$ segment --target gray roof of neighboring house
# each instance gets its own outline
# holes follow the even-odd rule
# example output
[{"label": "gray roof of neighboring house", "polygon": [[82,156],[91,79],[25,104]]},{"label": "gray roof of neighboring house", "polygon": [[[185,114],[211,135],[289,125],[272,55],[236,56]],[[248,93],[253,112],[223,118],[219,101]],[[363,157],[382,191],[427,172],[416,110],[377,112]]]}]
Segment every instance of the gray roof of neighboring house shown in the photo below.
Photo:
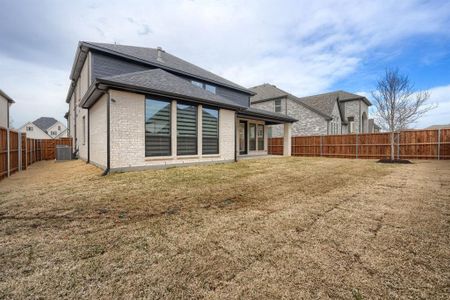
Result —
[{"label": "gray roof of neighboring house", "polygon": [[436,125],[432,125],[424,129],[439,129],[450,128],[450,124],[438,124]]},{"label": "gray roof of neighboring house", "polygon": [[47,131],[47,129],[59,121],[51,117],[41,117],[36,120],[32,122],[32,123],[45,132]]},{"label": "gray roof of neighboring house", "polygon": [[369,101],[363,96],[342,91],[336,91],[332,92],[326,93],[310,96],[298,98],[302,101],[319,110],[326,114],[331,115],[334,108],[335,102],[338,98],[340,103],[353,100],[360,100],[364,101],[367,105],[371,105],[370,101]]},{"label": "gray roof of neighboring house", "polygon": [[143,63],[149,64],[156,67],[176,72],[208,81],[221,85],[242,91],[251,95],[253,93],[246,88],[226,79],[175,56],[161,49],[161,59],[158,58],[158,49],[154,48],[140,47],[133,46],[102,43],[88,42],[80,42],[80,44],[90,48],[109,53],[114,55],[119,56]]},{"label": "gray roof of neighboring house", "polygon": [[238,115],[243,116],[247,116],[255,118],[260,118],[267,121],[271,121],[269,120],[280,122],[278,121],[285,122],[294,122],[298,121],[297,119],[293,118],[281,113],[278,113],[260,109],[252,108],[254,107],[250,107],[246,109],[241,111],[238,111]]},{"label": "gray roof of neighboring house", "polygon": [[13,99],[0,89],[0,95],[4,97],[9,103],[15,103],[15,101]]},{"label": "gray roof of neighboring house", "polygon": [[282,98],[286,97],[293,101],[302,105],[308,109],[322,116],[327,119],[331,119],[331,113],[327,113],[321,110],[293,95],[271,84],[266,83],[261,85],[250,88],[250,89],[257,94],[251,97],[251,103],[255,103],[262,102],[274,99]]},{"label": "gray roof of neighboring house", "polygon": [[[149,70],[107,77],[97,78],[95,85],[102,84],[137,92],[163,95],[175,97],[187,100],[192,100],[206,104],[237,109],[241,109],[246,108],[228,99],[205,90],[192,84],[186,80],[161,69],[153,69]],[[95,92],[92,88],[86,95],[82,102],[82,107],[90,107],[99,98],[90,96]]]}]

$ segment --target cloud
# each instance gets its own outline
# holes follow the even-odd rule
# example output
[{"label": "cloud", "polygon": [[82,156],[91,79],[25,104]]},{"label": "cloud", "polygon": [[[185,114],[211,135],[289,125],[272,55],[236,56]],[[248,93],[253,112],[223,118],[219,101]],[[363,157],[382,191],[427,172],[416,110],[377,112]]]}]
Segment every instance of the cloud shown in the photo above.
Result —
[{"label": "cloud", "polygon": [[[449,37],[450,2],[400,1],[282,1],[203,1],[97,1],[93,3],[85,1],[66,2],[52,1],[18,1],[7,0],[2,2],[0,13],[0,62],[10,71],[0,70],[2,89],[11,94],[16,93],[18,103],[32,100],[43,105],[47,111],[37,109],[31,114],[24,106],[17,104],[13,111],[15,119],[22,121],[38,117],[42,114],[59,116],[67,91],[69,74],[77,42],[83,40],[127,44],[152,47],[161,46],[173,54],[245,86],[253,86],[267,81],[300,96],[325,91],[342,79],[357,75],[367,57],[376,57],[381,60],[391,56],[408,37],[420,35],[433,35]],[[24,84],[10,80],[29,72],[28,82]],[[53,88],[48,82],[62,84],[66,88]]]},{"label": "cloud", "polygon": [[450,124],[450,85],[431,88],[429,91],[430,95],[429,103],[438,105],[435,109],[430,111],[417,122],[414,127],[419,128],[424,128],[432,125],[439,124]]}]

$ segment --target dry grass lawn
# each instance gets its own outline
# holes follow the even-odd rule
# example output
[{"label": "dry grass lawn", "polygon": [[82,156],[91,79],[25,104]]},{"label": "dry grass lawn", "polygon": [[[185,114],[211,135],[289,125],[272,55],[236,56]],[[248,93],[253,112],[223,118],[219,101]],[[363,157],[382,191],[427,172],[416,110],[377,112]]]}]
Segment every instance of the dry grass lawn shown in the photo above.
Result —
[{"label": "dry grass lawn", "polygon": [[242,298],[338,298],[345,299],[406,298],[448,299],[450,291],[450,161],[421,161],[411,165],[382,165],[366,160],[303,158],[274,158],[243,161],[237,163],[118,174],[102,177],[99,169],[79,161],[61,163],[39,162],[26,171],[0,182],[0,298],[213,298],[229,299]]}]

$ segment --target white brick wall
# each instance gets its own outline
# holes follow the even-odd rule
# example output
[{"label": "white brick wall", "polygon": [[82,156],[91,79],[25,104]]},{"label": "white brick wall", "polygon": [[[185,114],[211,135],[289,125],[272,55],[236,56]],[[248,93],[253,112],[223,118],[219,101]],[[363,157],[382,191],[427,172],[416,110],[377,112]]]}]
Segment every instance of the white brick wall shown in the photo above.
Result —
[{"label": "white brick wall", "polygon": [[90,131],[89,135],[90,157],[90,161],[95,164],[103,168],[106,168],[107,160],[107,105],[108,95],[104,94],[91,108],[89,113],[90,117]]},{"label": "white brick wall", "polygon": [[[287,99],[282,99],[282,112],[290,116],[300,120],[292,124],[292,136],[311,135],[327,134],[327,122],[322,116],[291,100]],[[250,105],[253,107],[274,112],[275,110],[275,100],[271,100]],[[284,133],[284,125],[272,125],[272,137],[283,137]]]},{"label": "white brick wall", "polygon": [[10,106],[8,100],[1,96],[0,97],[0,127],[4,127],[5,128],[9,127],[8,120],[8,110]]},{"label": "white brick wall", "polygon": [[145,158],[145,95],[114,90],[110,90],[112,100],[110,109],[111,111],[111,170],[120,169],[170,165],[174,164],[195,163],[221,161],[228,161],[234,159],[234,150],[235,112],[229,110],[221,109],[219,115],[219,139],[220,155],[201,155],[182,157],[173,156],[169,158]]}]

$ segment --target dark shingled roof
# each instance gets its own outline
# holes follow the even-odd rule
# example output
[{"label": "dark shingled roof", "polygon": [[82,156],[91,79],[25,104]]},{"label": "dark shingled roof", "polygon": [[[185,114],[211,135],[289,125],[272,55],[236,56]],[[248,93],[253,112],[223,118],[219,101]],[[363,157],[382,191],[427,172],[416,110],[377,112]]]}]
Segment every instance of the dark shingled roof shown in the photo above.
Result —
[{"label": "dark shingled roof", "polygon": [[161,58],[158,60],[158,49],[152,48],[113,44],[89,42],[80,42],[85,46],[102,51],[103,50],[109,53],[125,57],[147,63],[160,68],[178,72],[205,80],[236,89],[249,94],[253,94],[248,89],[224,78],[188,62],[177,57],[161,49]]},{"label": "dark shingled roof", "polygon": [[0,89],[0,95],[4,97],[9,103],[15,103],[15,101],[4,92]]},{"label": "dark shingled roof", "polygon": [[57,122],[58,122],[57,120],[51,117],[41,117],[31,123],[35,124],[38,127],[43,131],[46,132],[48,128],[55,124]]},{"label": "dark shingled roof", "polygon": [[238,115],[245,116],[260,118],[264,120],[271,120],[280,122],[294,122],[298,121],[297,119],[293,118],[281,113],[278,113],[260,109],[250,107],[246,109],[238,112]]},{"label": "dark shingled roof", "polygon": [[[126,88],[138,92],[144,92],[155,93],[170,96],[176,96],[182,98],[195,100],[209,104],[224,107],[228,107],[238,109],[243,107],[228,99],[205,90],[192,84],[186,80],[161,69],[152,69],[149,70],[124,74],[120,75],[98,78],[96,83],[101,83],[112,86]],[[83,100],[83,107],[88,107],[94,103],[96,99],[89,99],[88,95],[87,98]]]},{"label": "dark shingled roof", "polygon": [[333,110],[336,99],[339,99],[339,102],[344,102],[352,100],[362,100],[370,106],[372,104],[363,96],[343,91],[335,91],[333,92],[325,93],[311,96],[303,97],[298,98],[304,102],[326,114],[331,115]]},{"label": "dark shingled roof", "polygon": [[331,119],[331,113],[327,113],[310,104],[303,101],[299,98],[271,84],[266,83],[261,85],[250,88],[250,89],[257,94],[251,97],[251,103],[256,103],[274,99],[283,98],[285,97],[293,101],[302,105],[308,109],[324,117],[324,118]]}]

